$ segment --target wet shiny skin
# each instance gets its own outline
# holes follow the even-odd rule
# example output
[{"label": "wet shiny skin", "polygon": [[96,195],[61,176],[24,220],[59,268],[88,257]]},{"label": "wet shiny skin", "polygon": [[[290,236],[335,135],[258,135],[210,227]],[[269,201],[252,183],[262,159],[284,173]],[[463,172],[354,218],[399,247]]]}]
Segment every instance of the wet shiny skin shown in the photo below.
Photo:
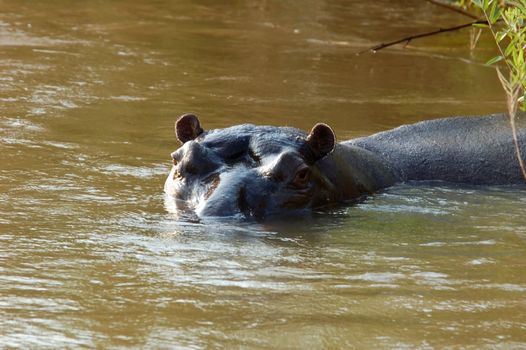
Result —
[{"label": "wet shiny skin", "polygon": [[333,1],[309,0],[301,2],[223,1],[48,1],[2,0],[0,8],[0,348],[126,348],[163,349],[176,348],[410,348],[524,348],[526,316],[526,194],[520,188],[433,186],[398,186],[359,205],[274,224],[232,223],[175,216],[164,206],[162,186],[172,164],[169,152],[180,146],[173,136],[173,120],[186,110],[206,117],[206,129],[224,128],[235,124],[288,125],[307,131],[320,120],[332,125],[341,141],[414,122],[451,115],[488,114],[506,109],[497,77],[483,63],[495,55],[490,38],[483,36],[478,51],[468,51],[469,32],[453,33],[372,55],[353,54],[373,43],[416,32],[463,23],[466,19],[421,1]]},{"label": "wet shiny skin", "polygon": [[[331,201],[331,185],[317,166],[317,162],[333,150],[334,144],[334,135],[330,128],[321,124],[315,126],[309,136],[297,129],[264,126],[242,125],[229,128],[203,131],[194,115],[186,114],[176,122],[176,134],[184,144],[172,154],[174,165],[165,183],[164,190],[176,203],[183,202],[179,210],[193,209],[199,217],[227,216],[260,219],[294,213],[299,214],[304,210],[319,207]],[[323,137],[328,137],[329,144],[322,150],[318,149]]]},{"label": "wet shiny skin", "polygon": [[[439,181],[464,185],[513,185],[526,187],[510,137],[510,129],[506,115],[498,114],[488,116],[445,118],[406,125],[377,134],[336,144],[335,132],[326,124],[316,124],[307,136],[302,131],[290,128],[247,125],[205,131],[194,114],[185,114],[175,122],[176,135],[183,146],[172,154],[174,166],[164,186],[167,195],[187,204],[180,208],[193,210],[199,217],[240,217],[262,220],[270,216],[286,217],[294,212],[308,215],[311,211],[332,205],[340,205],[364,199],[369,195],[399,183]],[[520,113],[517,117],[517,137],[522,153],[526,153],[526,114]]]}]

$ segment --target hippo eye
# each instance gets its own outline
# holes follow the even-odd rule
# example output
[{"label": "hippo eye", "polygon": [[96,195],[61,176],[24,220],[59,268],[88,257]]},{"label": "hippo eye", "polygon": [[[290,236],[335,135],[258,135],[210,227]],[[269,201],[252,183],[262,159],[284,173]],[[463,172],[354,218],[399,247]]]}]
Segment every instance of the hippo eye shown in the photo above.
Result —
[{"label": "hippo eye", "polygon": [[294,178],[291,183],[292,186],[297,188],[301,188],[305,187],[309,183],[310,177],[310,171],[308,167],[307,167],[300,169],[296,174]]}]

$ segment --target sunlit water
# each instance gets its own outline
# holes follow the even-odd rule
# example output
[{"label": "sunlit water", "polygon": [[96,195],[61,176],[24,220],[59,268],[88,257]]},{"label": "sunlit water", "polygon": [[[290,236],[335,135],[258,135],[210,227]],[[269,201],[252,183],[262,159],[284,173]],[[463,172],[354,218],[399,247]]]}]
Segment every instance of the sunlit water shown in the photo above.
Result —
[{"label": "sunlit water", "polygon": [[504,110],[503,97],[494,71],[482,65],[493,54],[490,38],[484,38],[475,53],[468,50],[469,30],[413,42],[407,49],[393,48],[374,54],[354,55],[370,45],[416,32],[462,23],[467,19],[422,1],[392,1],[360,2],[312,0],[300,2],[228,1],[99,1],[81,2],[0,0],[0,348],[73,348],[77,347],[200,348],[526,348],[526,190],[522,187],[461,187],[444,184],[405,184],[386,190],[358,205],[267,224],[178,220],[165,208],[162,185],[171,165],[169,155],[178,145],[173,136],[173,121],[185,111],[198,113],[206,129],[247,122],[309,128],[320,120],[333,126],[340,140],[365,135],[407,123],[450,115],[485,114]]}]

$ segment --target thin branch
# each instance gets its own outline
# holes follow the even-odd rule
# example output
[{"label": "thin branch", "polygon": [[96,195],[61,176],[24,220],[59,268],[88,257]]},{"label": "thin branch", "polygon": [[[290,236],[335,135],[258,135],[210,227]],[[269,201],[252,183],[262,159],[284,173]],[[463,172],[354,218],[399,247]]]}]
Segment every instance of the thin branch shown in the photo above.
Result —
[{"label": "thin branch", "polygon": [[431,36],[443,33],[448,32],[459,30],[468,27],[470,27],[476,24],[488,24],[488,21],[484,20],[477,20],[472,22],[452,27],[445,28],[441,28],[437,30],[432,31],[414,35],[403,37],[403,38],[388,42],[379,44],[358,52],[355,54],[359,55],[369,51],[374,53],[382,49],[401,43],[405,42],[407,43],[415,39]]},{"label": "thin branch", "polygon": [[470,34],[470,49],[473,51],[475,48],[479,40],[482,33],[482,29],[473,27]]},{"label": "thin branch", "polygon": [[497,38],[497,34],[496,34],[494,29],[485,10],[483,12],[486,19],[486,22],[494,39],[495,42],[501,56],[508,67],[510,71],[510,73],[514,71],[511,65],[507,59],[507,57],[501,47]]},{"label": "thin branch", "polygon": [[478,16],[457,6],[451,5],[438,0],[424,0],[435,5],[437,5],[448,9],[456,12],[473,19],[480,19]]},{"label": "thin branch", "polygon": [[520,91],[520,86],[514,85],[512,83],[512,75],[514,71],[513,67],[508,60],[498,40],[493,26],[490,21],[486,11],[484,9],[483,13],[488,22],[488,26],[495,41],[496,45],[508,68],[510,76],[509,81],[507,81],[498,68],[496,68],[499,79],[506,93],[507,97],[508,115],[514,144],[515,152],[523,178],[526,180],[526,166],[523,160],[517,134],[517,128],[515,122],[518,104],[518,99]]}]

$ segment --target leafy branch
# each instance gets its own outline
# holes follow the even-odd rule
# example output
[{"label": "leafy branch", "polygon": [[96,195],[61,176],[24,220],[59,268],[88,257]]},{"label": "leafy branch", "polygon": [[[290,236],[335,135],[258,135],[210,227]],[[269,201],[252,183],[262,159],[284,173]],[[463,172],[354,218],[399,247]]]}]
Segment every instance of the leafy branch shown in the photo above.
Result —
[{"label": "leafy branch", "polygon": [[[498,77],[507,96],[507,105],[509,122],[511,127],[516,156],[523,176],[526,181],[526,166],[521,154],[517,133],[516,120],[518,108],[526,112],[526,63],[525,59],[526,41],[526,0],[425,0],[425,1],[462,14],[477,20],[456,26],[408,36],[385,43],[378,44],[357,53],[358,55],[367,52],[375,52],[394,45],[402,43],[409,44],[412,40],[458,30],[468,27],[474,28],[471,34],[471,48],[474,49],[482,30],[486,29],[490,31],[498,50],[499,54],[488,61],[486,65],[495,65]],[[504,62],[505,72],[501,71],[497,65],[500,61]],[[468,9],[479,10],[482,14],[481,18]]]},{"label": "leafy branch", "polygon": [[[488,61],[487,65],[495,65],[502,60],[505,64],[508,78],[496,67],[498,77],[507,96],[507,105],[509,122],[511,127],[516,156],[523,176],[526,180],[526,167],[522,157],[518,140],[516,122],[517,112],[520,106],[521,111],[526,111],[526,67],[524,53],[526,46],[526,0],[496,1],[498,0],[472,0],[473,5],[482,10],[487,23],[476,25],[482,28],[488,28],[492,35],[498,50],[499,54]],[[499,21],[502,25],[496,26]]]}]

